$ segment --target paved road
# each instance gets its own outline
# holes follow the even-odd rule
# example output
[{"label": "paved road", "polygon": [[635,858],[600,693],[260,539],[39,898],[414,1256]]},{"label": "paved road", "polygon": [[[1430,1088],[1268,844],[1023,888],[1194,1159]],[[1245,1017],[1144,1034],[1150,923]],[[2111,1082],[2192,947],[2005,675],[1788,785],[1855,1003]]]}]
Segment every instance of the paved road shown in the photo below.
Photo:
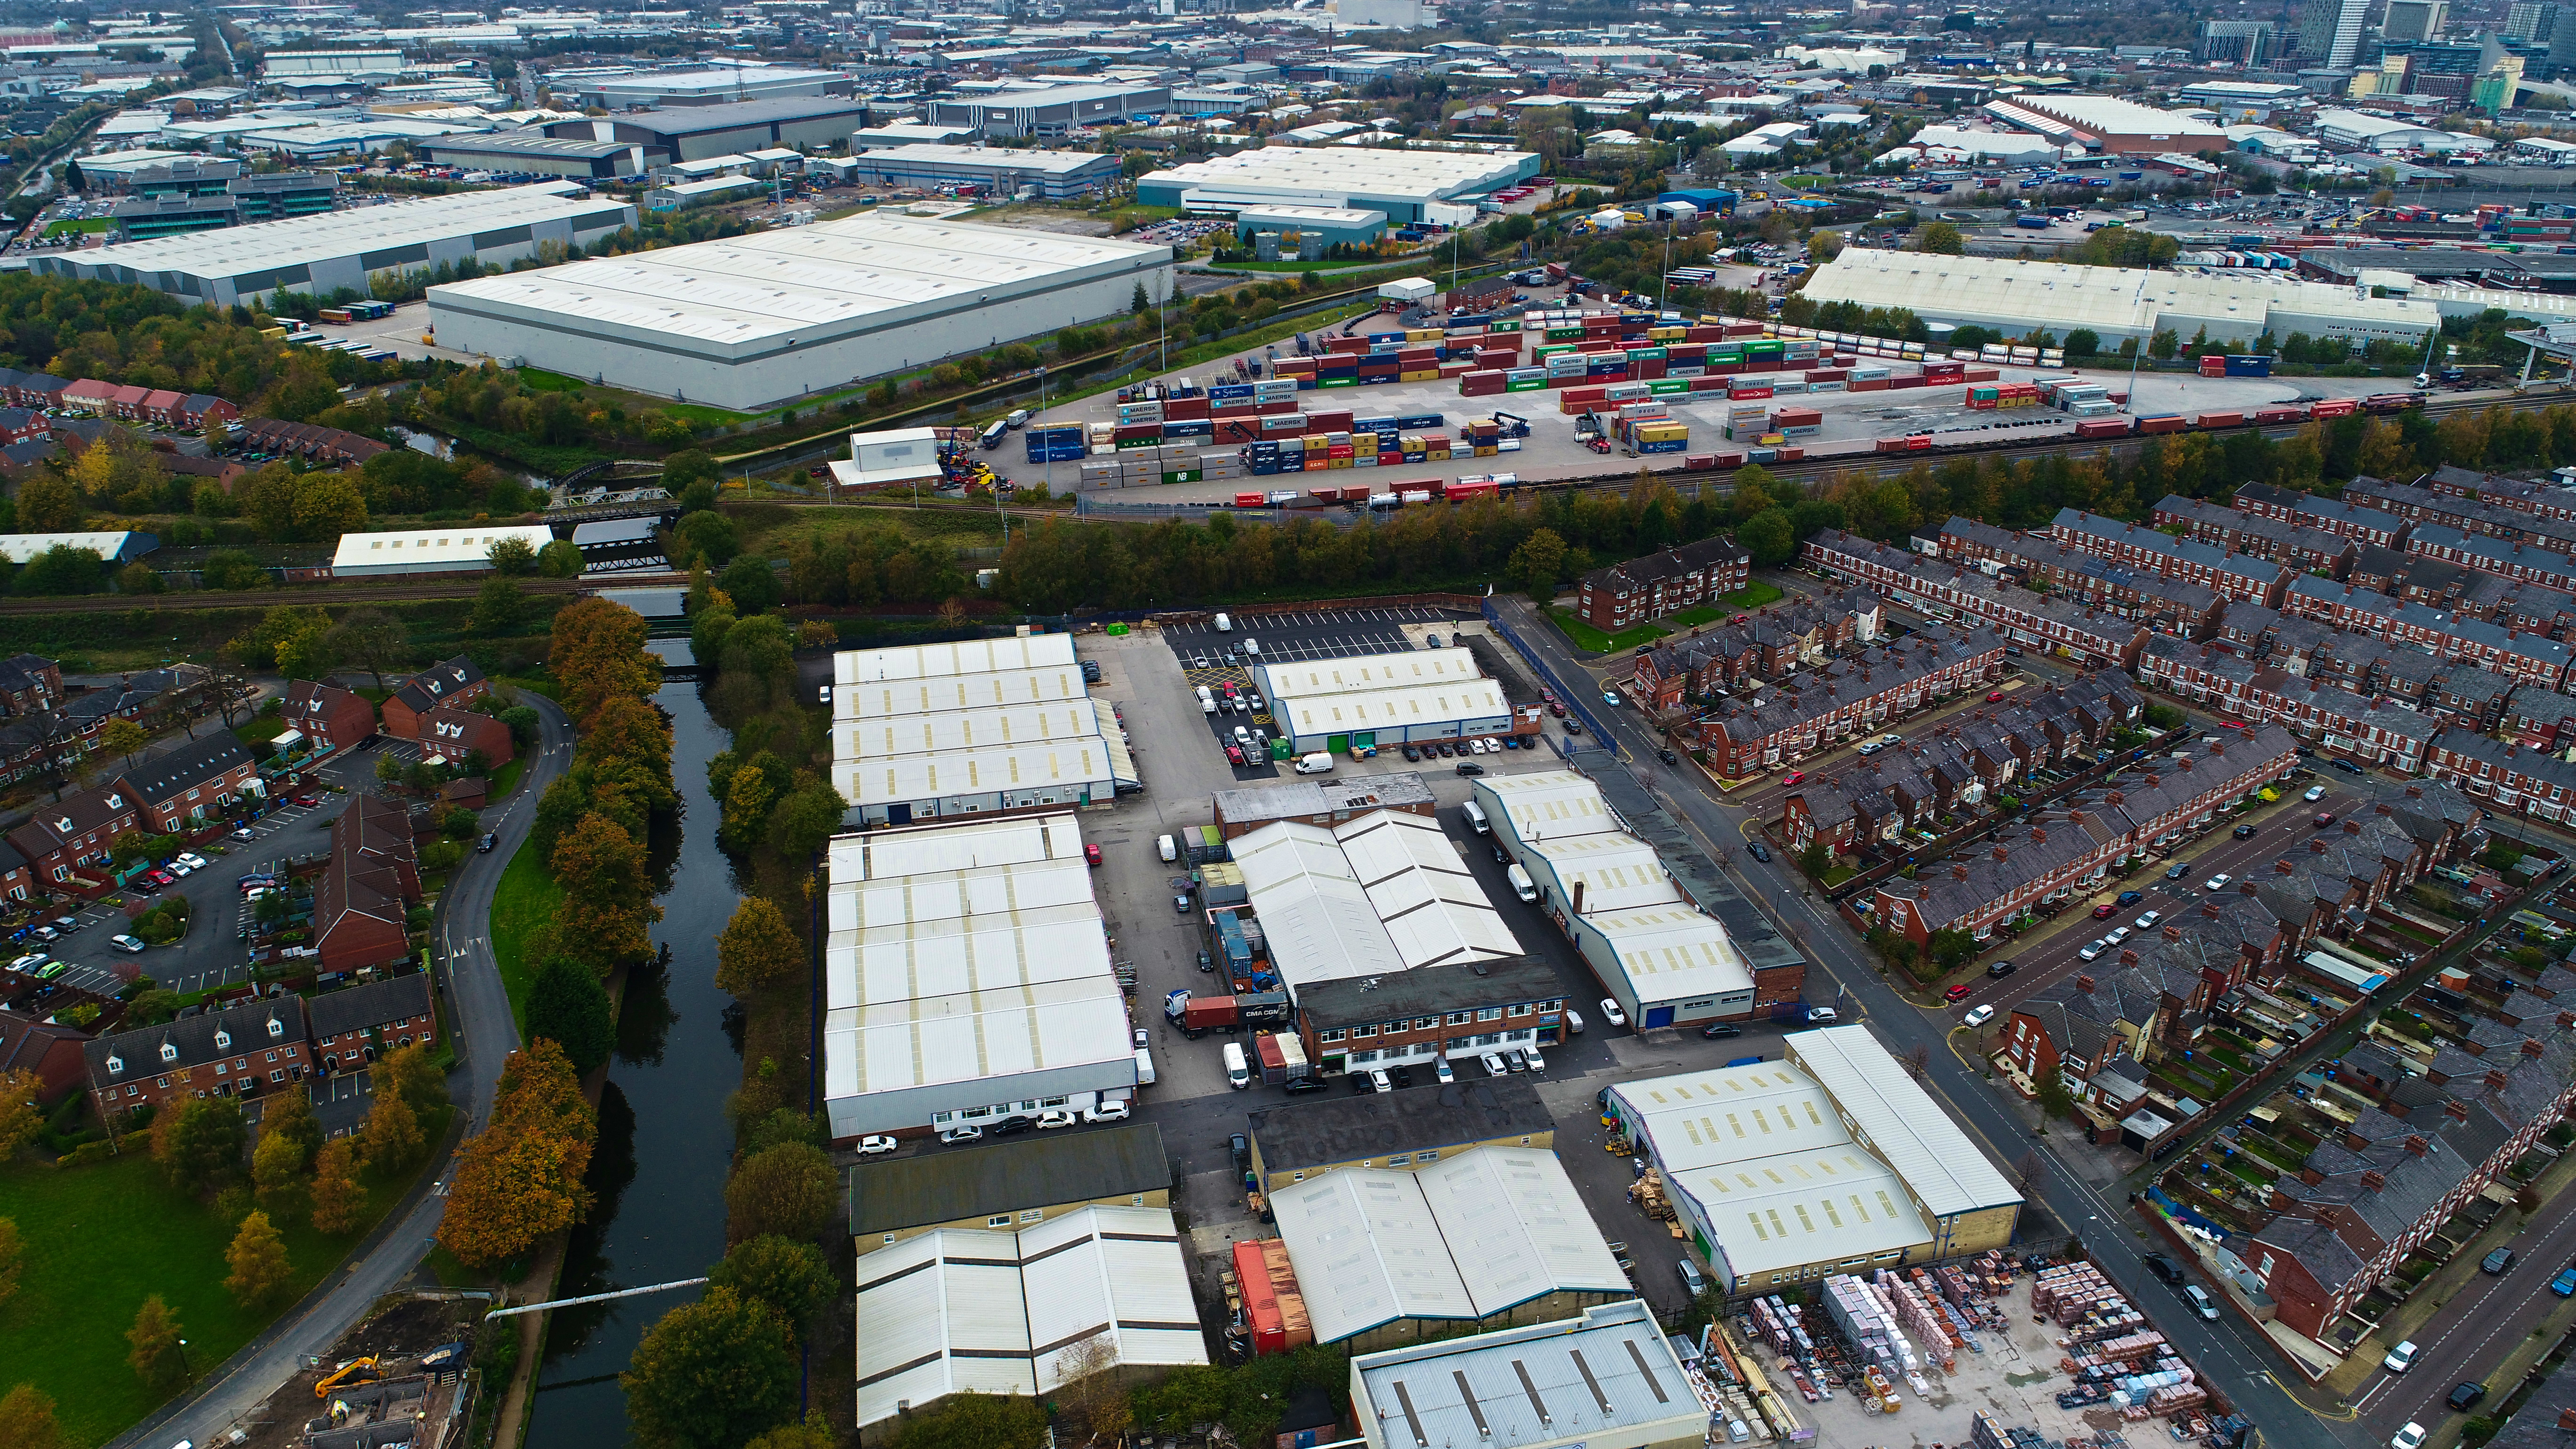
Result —
[{"label": "paved road", "polygon": [[2376,1368],[2351,1397],[2373,1442],[2384,1442],[2408,1421],[2434,1429],[2436,1443],[2450,1437],[2444,1420],[2455,1417],[2443,1402],[2455,1385],[2470,1380],[2489,1381],[2489,1397],[2472,1411],[2491,1414],[2514,1386],[2487,1380],[2503,1357],[2562,1301],[2548,1286],[2552,1277],[2576,1255],[2576,1193],[2561,1192],[2508,1241],[2518,1260],[2502,1277],[2475,1272],[2440,1311],[2409,1335],[2423,1350],[2411,1370],[2399,1377]]},{"label": "paved road", "polygon": [[[1802,899],[1806,882],[1783,856],[1766,865],[1736,849],[1729,868],[1753,899],[1765,900],[1811,960],[1806,1000],[1823,1003],[1838,984],[1891,1050],[1902,1056],[1919,1044],[1932,1054],[1925,1084],[2009,1176],[2025,1151],[2038,1150],[2044,1170],[2033,1192],[2061,1222],[2072,1227],[2107,1274],[2237,1409],[2264,1428],[2270,1449],[2332,1449],[2339,1441],[2337,1426],[2319,1420],[2288,1396],[2272,1376],[2273,1351],[2257,1329],[2233,1315],[2213,1325],[2178,1310],[2174,1296],[2147,1276],[2138,1256],[2150,1246],[2125,1204],[2107,1199],[2058,1157],[2054,1144],[2031,1136],[2035,1115],[2003,1098],[1949,1048],[1950,1016],[1925,1012],[1900,997],[1824,903]],[[1710,854],[1742,843],[1754,824],[1751,816],[1674,772],[1655,769],[1652,786]],[[1521,598],[1498,600],[1507,621],[1571,684],[1588,675],[1583,658]],[[1598,710],[1627,761],[1652,760],[1657,744],[1633,709]]]},{"label": "paved road", "polygon": [[[361,1255],[345,1264],[338,1282],[316,1291],[289,1317],[214,1372],[188,1400],[112,1442],[111,1449],[184,1440],[208,1445],[226,1428],[247,1421],[297,1371],[304,1357],[326,1353],[378,1298],[400,1287],[414,1272],[443,1212],[447,1164],[429,1172],[427,1188],[396,1207],[394,1219]],[[569,721],[551,701],[528,695],[540,716],[541,744],[512,800],[485,813],[485,828],[500,837],[489,855],[470,855],[455,873],[441,909],[443,968],[439,974],[449,1028],[463,1058],[449,1084],[469,1108],[469,1131],[488,1119],[498,1072],[519,1038],[486,932],[498,878],[532,826],[536,799],[571,763],[572,737]]]}]

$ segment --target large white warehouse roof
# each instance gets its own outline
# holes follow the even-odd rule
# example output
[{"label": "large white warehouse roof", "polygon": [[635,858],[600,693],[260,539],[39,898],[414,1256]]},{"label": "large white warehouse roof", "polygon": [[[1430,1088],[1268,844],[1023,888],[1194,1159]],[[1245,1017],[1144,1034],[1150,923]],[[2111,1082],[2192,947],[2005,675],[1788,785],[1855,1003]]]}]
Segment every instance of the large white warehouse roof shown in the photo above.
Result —
[{"label": "large white warehouse roof", "polygon": [[2420,301],[2359,297],[2348,287],[2292,280],[2240,269],[2202,274],[1851,248],[1813,272],[1803,294],[1819,302],[1852,302],[1864,307],[1905,307],[1928,319],[1999,327],[2014,335],[2044,327],[2060,338],[2082,327],[2109,337],[2140,337],[2165,324],[2186,333],[2208,324],[2212,342],[2239,336],[2248,342],[2266,331],[2372,337],[2420,337],[2440,325],[2435,307]]},{"label": "large white warehouse roof", "polygon": [[612,203],[587,200],[587,189],[568,180],[399,201],[293,218],[119,244],[76,254],[81,268],[119,267],[138,272],[172,272],[200,276],[229,276],[257,269],[285,269],[350,255],[393,252],[463,235],[502,230],[548,220],[587,217]]},{"label": "large white warehouse roof", "polygon": [[836,695],[851,686],[880,681],[931,679],[1074,665],[1075,653],[1071,635],[1052,633],[1017,637],[839,652],[834,657]]},{"label": "large white warehouse roof", "polygon": [[838,723],[832,728],[835,759],[884,758],[905,755],[1027,745],[1099,737],[1103,732],[1096,707],[1087,697],[1054,704],[970,709],[938,714],[912,714]]},{"label": "large white warehouse roof", "polygon": [[1077,666],[1068,663],[1040,668],[1006,670],[945,677],[858,682],[835,685],[833,701],[836,724],[974,709],[1005,708],[1062,703],[1087,698],[1087,686]]},{"label": "large white warehouse roof", "polygon": [[[737,402],[764,401],[1104,315],[1108,294],[1123,295],[1171,263],[1170,247],[878,213],[439,286],[430,291],[431,314],[444,345],[516,356],[661,392]],[[1075,302],[1061,295],[1087,286],[1101,295]]]},{"label": "large white warehouse roof", "polygon": [[1491,191],[1517,179],[1534,154],[1515,151],[1491,154],[1328,148],[1268,147],[1160,170],[1139,179],[1139,191],[1184,193],[1218,209],[1320,198],[1310,204],[1416,204]]},{"label": "large white warehouse roof", "polygon": [[502,539],[516,538],[541,551],[554,537],[545,525],[457,525],[435,528],[342,535],[335,550],[333,569],[336,574],[472,568],[487,564],[491,548]]},{"label": "large white warehouse roof", "polygon": [[1436,822],[1404,812],[1378,809],[1330,829],[1290,820],[1262,826],[1233,840],[1232,851],[1283,978],[1294,985],[1383,974],[1418,967],[1523,954],[1523,950]]}]

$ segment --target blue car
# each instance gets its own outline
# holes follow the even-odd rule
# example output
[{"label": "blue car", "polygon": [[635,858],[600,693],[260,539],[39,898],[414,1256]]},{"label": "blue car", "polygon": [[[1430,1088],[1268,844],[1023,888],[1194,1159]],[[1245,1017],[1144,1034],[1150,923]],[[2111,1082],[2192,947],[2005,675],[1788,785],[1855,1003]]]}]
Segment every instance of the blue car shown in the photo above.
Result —
[{"label": "blue car", "polygon": [[2576,1296],[2576,1266],[2560,1272],[2551,1282],[2550,1286],[2553,1292],[2562,1297]]}]

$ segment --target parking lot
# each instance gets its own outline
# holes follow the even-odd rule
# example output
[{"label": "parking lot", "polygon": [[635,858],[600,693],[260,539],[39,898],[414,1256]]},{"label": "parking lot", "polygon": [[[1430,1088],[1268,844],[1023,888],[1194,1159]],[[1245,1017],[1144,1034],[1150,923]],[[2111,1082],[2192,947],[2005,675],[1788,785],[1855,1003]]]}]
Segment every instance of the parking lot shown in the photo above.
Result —
[{"label": "parking lot", "polygon": [[1451,641],[1454,613],[1422,606],[1252,615],[1229,619],[1230,628],[1221,631],[1211,622],[1163,630],[1164,642],[1178,661],[1187,690],[1208,689],[1217,710],[1200,714],[1218,752],[1239,781],[1250,782],[1280,777],[1287,763],[1271,759],[1271,740],[1279,732],[1267,699],[1259,694],[1252,670],[1260,664],[1400,651]]}]

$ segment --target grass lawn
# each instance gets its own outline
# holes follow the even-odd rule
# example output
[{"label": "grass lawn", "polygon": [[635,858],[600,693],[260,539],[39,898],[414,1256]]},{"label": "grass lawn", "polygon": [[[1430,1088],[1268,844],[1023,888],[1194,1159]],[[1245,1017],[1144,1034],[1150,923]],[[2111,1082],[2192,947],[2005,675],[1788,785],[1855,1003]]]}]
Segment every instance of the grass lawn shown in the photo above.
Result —
[{"label": "grass lawn", "polygon": [[256,714],[244,724],[233,728],[231,733],[246,746],[255,746],[271,740],[284,731],[287,726],[282,714]]},{"label": "grass lawn", "polygon": [[536,928],[550,922],[562,892],[540,862],[534,839],[524,842],[509,864],[496,889],[492,911],[491,930],[494,952],[515,1016],[524,1024],[524,1002],[533,980],[535,965],[526,959],[526,939]]},{"label": "grass lawn", "polygon": [[44,234],[47,238],[69,234],[91,234],[106,233],[115,230],[115,220],[106,216],[80,219],[58,219],[49,224]]},{"label": "grass lawn", "polygon": [[1720,597],[1719,603],[1739,611],[1759,607],[1778,601],[1784,597],[1783,591],[1772,585],[1759,581],[1751,581],[1745,589]]},{"label": "grass lawn", "polygon": [[492,772],[488,781],[487,798],[496,801],[506,798],[516,787],[525,769],[525,760],[515,758],[507,764]]},{"label": "grass lawn", "polygon": [[1703,606],[1678,612],[1667,619],[1665,623],[1674,628],[1689,628],[1716,622],[1729,616],[1727,610],[1712,606]]},{"label": "grass lawn", "polygon": [[1614,635],[1606,635],[1578,617],[1567,606],[1551,606],[1545,611],[1578,647],[1593,653],[1609,653],[1632,648],[1667,635],[1667,631],[1651,624],[1638,626]]},{"label": "grass lawn", "polygon": [[[143,1153],[131,1152],[105,1163],[69,1169],[24,1165],[0,1169],[0,1216],[15,1220],[25,1244],[20,1290],[0,1312],[0,1378],[30,1382],[54,1398],[67,1445],[98,1445],[127,1428],[163,1401],[128,1368],[125,1334],[144,1299],[156,1291],[172,1306],[187,1338],[189,1363],[201,1373],[226,1359],[271,1321],[274,1313],[242,1311],[223,1287],[231,1229],[214,1211],[172,1188]],[[407,1188],[418,1168],[390,1180],[370,1179],[366,1223],[349,1237],[332,1239],[301,1224],[283,1234],[295,1274],[289,1305],[320,1282]],[[426,1140],[440,1141],[449,1117],[446,1109],[421,1124]]]},{"label": "grass lawn", "polygon": [[1829,889],[1840,885],[1856,876],[1859,872],[1854,868],[1838,864],[1829,868],[1822,879],[1822,884]]}]

